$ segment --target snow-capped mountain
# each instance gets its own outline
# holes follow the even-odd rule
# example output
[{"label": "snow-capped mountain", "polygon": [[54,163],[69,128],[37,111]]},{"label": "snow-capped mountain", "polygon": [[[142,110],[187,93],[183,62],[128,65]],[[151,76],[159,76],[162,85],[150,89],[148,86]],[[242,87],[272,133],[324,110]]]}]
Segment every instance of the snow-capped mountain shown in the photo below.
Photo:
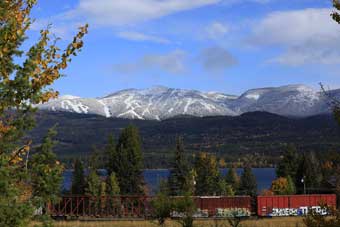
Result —
[{"label": "snow-capped mountain", "polygon": [[[82,98],[69,95],[63,96],[44,104],[38,105],[38,109],[53,111],[62,111],[86,114],[93,114],[111,117],[137,119],[147,119],[160,120],[169,118],[180,115],[205,116],[221,116],[226,115],[230,116],[239,115],[246,112],[259,111],[264,111],[278,114],[286,116],[309,116],[329,112],[329,109],[326,98],[322,93],[304,85],[288,85],[288,86],[254,89],[247,91],[240,96],[228,95],[223,93],[213,92],[203,92],[192,90],[176,89],[158,86],[147,89],[130,89],[122,90],[100,98]],[[340,96],[340,89],[331,91],[333,96]]]}]

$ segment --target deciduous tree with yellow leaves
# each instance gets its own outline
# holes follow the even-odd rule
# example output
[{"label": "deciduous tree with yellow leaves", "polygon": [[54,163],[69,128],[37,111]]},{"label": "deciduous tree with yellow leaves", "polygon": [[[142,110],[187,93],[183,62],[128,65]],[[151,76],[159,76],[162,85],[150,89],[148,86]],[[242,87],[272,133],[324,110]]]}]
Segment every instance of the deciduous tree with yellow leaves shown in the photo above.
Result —
[{"label": "deciduous tree with yellow leaves", "polygon": [[[36,5],[36,0],[2,0],[0,3],[0,226],[26,226],[33,214],[35,197],[39,196],[35,190],[32,181],[32,176],[37,173],[31,172],[40,169],[33,166],[27,169],[27,152],[29,152],[31,141],[23,141],[23,137],[27,131],[34,127],[34,104],[46,102],[50,99],[57,96],[58,92],[51,89],[50,87],[55,81],[61,77],[61,71],[67,67],[72,57],[78,53],[83,45],[83,38],[87,31],[88,26],[79,27],[81,28],[68,46],[63,51],[57,47],[57,43],[58,39],[51,39],[51,35],[48,27],[40,32],[40,39],[26,51],[22,51],[22,46],[26,38],[26,34],[32,24],[32,20],[30,16],[32,8]],[[27,191],[36,192],[34,193],[28,193]]]}]

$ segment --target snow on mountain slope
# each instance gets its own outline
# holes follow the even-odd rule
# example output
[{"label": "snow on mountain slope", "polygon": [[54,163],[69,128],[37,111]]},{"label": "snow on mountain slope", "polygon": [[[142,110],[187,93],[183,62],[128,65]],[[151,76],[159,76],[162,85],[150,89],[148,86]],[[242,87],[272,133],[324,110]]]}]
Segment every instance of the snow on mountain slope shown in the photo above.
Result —
[{"label": "snow on mountain slope", "polygon": [[212,100],[199,91],[174,89],[162,87],[153,87],[153,88],[141,90],[131,89],[120,91],[112,94],[101,99],[109,109],[111,116],[138,119],[155,119],[157,120],[169,118],[178,115],[182,115],[184,114],[196,116],[223,115],[235,115],[235,113],[224,106],[223,102],[220,103]]},{"label": "snow on mountain slope", "polygon": [[[329,111],[325,97],[319,92],[303,85],[290,85],[281,87],[253,89],[246,92],[239,97],[216,92],[202,92],[194,90],[175,89],[159,86],[146,89],[127,89],[116,92],[101,98],[93,98],[87,99],[74,96],[63,96],[44,104],[38,105],[38,109],[53,111],[63,111],[87,114],[94,114],[109,117],[136,119],[145,119],[160,120],[170,118],[178,115],[207,116],[225,115],[232,116],[253,111],[265,111],[286,116],[309,116],[322,113]],[[334,95],[340,97],[340,90],[333,90]]]},{"label": "snow on mountain slope", "polygon": [[237,99],[236,102],[232,103],[231,108],[236,112],[240,114],[245,112],[258,111],[264,111],[278,114],[286,116],[306,116],[318,114],[324,110],[316,108],[323,96],[317,91],[313,90],[313,89],[303,85],[289,85],[275,88],[268,88],[256,89],[250,90],[246,92]]}]

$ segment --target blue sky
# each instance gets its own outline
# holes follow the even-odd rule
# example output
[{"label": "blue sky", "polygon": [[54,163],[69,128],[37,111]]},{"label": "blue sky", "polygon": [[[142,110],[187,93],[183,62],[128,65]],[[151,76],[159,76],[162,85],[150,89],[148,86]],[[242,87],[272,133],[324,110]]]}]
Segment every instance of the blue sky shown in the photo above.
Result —
[{"label": "blue sky", "polygon": [[54,1],[40,0],[34,10],[33,16],[36,20],[29,34],[28,45],[36,40],[38,31],[49,23],[52,23],[52,32],[63,40],[59,44],[64,46],[71,38],[81,24],[88,23],[90,27],[83,50],[72,62],[69,68],[64,72],[65,76],[53,86],[63,94],[70,94],[86,97],[98,97],[124,88],[145,88],[158,85],[207,91],[218,91],[237,95],[252,88],[302,83],[318,88],[319,81],[332,88],[340,88],[340,26],[333,22],[329,16],[332,11],[331,1],[325,0],[150,0],[62,0]]}]

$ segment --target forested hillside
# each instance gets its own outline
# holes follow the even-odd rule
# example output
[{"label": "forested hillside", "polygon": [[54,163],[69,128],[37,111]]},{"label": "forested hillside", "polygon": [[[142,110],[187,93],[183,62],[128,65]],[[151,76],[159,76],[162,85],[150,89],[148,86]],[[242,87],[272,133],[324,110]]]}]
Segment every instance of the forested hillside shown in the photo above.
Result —
[{"label": "forested hillside", "polygon": [[321,115],[305,118],[289,118],[263,112],[253,112],[234,117],[223,116],[202,118],[183,116],[161,121],[132,120],[100,117],[100,116],[63,113],[39,112],[37,119],[38,127],[29,134],[37,142],[53,125],[58,124],[58,134],[57,139],[59,143],[56,148],[57,155],[64,160],[79,156],[85,160],[94,147],[101,148],[107,143],[108,136],[112,133],[117,137],[122,128],[130,124],[136,125],[140,130],[144,155],[145,167],[159,168],[168,166],[171,152],[175,147],[175,136],[183,136],[186,152],[190,154],[202,151],[213,152],[219,157],[224,158],[226,162],[235,162],[250,159],[255,166],[269,166],[275,162],[289,143],[295,144],[300,152],[316,151],[321,152],[335,151],[340,149],[340,130],[331,115]]}]

